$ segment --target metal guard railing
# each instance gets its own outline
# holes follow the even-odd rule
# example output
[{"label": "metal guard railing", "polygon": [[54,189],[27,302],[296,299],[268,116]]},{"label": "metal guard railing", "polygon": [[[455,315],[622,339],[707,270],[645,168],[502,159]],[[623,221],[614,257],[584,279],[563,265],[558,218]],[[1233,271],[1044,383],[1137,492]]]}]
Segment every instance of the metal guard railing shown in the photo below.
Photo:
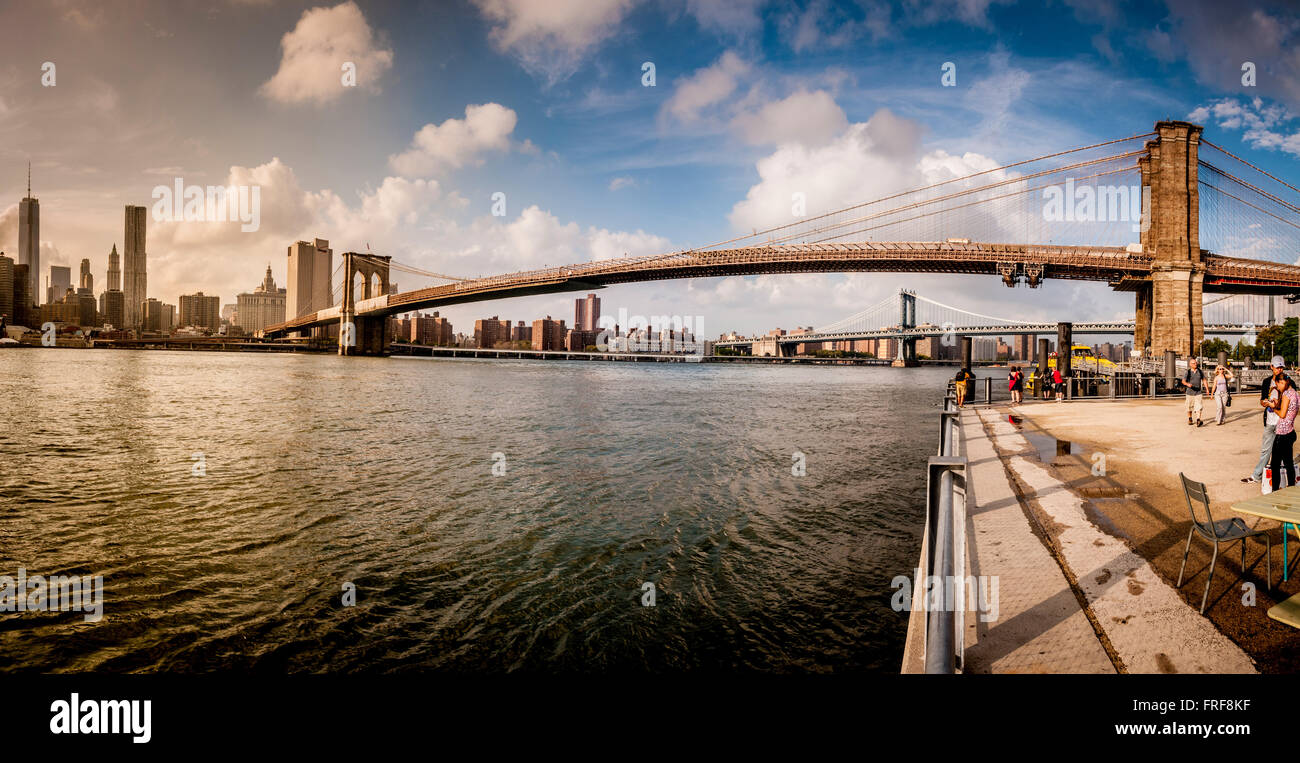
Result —
[{"label": "metal guard railing", "polygon": [[[966,552],[966,506],[967,460],[957,443],[959,411],[956,406],[955,383],[950,381],[940,418],[940,442],[937,455],[929,459],[927,467],[927,505],[924,543],[926,548],[919,600],[924,616],[923,660],[925,673],[951,674],[961,671],[964,658],[965,602],[952,601],[952,594],[960,588],[952,582],[958,577],[965,578]],[[930,595],[932,577],[937,580],[941,595],[934,597]],[[930,608],[935,598],[941,603],[937,609]]]}]

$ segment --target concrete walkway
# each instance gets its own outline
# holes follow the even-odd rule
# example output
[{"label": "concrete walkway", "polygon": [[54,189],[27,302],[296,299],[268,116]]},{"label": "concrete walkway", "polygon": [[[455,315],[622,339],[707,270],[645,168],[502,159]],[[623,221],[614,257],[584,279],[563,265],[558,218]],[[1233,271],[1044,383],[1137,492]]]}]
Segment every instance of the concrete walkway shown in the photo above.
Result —
[{"label": "concrete walkway", "polygon": [[[1079,663],[1044,661],[1042,671],[1096,672],[1096,650],[1107,653],[1094,629],[1099,629],[1109,646],[1109,668],[1135,673],[1256,673],[1252,659],[1191,606],[1120,538],[1111,535],[1088,518],[1083,500],[1040,461],[1036,450],[997,409],[982,409],[977,416],[968,410],[961,418],[977,490],[1002,491],[988,464],[1015,481],[1023,500],[1002,498],[980,492],[970,513],[973,527],[971,558],[979,560],[980,573],[1001,577],[1002,617],[1016,625],[1010,602],[1017,601],[1020,610],[1048,621],[1047,611],[1064,613],[1063,624],[1079,619],[1065,607],[1066,600],[1079,610],[1077,594],[1082,593],[1091,616],[1091,646],[1078,635],[1078,628],[1068,629],[1041,645],[1030,639],[1006,654],[1006,646],[986,648],[1002,660],[971,659],[971,666],[982,664],[999,673],[1011,666],[1034,665],[1033,658],[1049,644],[1053,651],[1084,649]],[[978,657],[999,629],[993,628],[967,648]],[[1006,503],[1014,507],[1024,525],[1023,532],[1014,527],[1009,511],[997,516]],[[1050,543],[1050,549],[1031,530],[1026,508]],[[1038,551],[1052,560],[1055,576],[1042,572]],[[1059,588],[1063,577],[1076,583],[1064,593]],[[1054,630],[1040,631],[1041,625],[1026,630],[1051,637]],[[1023,534],[1031,534],[1037,549],[1024,540]],[[1021,566],[1033,565],[1023,580]]]},{"label": "concrete walkway", "polygon": [[961,414],[965,454],[971,467],[968,488],[968,575],[998,577],[998,616],[994,622],[981,622],[978,612],[967,613],[965,671],[976,673],[1116,673],[1116,669],[1099,640],[1061,568],[1035,531],[977,414],[969,408]]}]

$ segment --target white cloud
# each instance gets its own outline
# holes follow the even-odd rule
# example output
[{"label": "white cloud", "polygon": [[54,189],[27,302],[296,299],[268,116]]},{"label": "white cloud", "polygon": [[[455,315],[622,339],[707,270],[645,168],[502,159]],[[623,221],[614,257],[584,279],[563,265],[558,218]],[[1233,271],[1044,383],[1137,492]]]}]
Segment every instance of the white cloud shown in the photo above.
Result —
[{"label": "white cloud", "polygon": [[1220,130],[1242,130],[1242,140],[1253,147],[1282,151],[1300,157],[1300,124],[1296,124],[1298,118],[1281,105],[1266,103],[1260,96],[1249,100],[1226,98],[1196,108],[1189,114],[1188,120],[1199,123],[1214,122]]},{"label": "white cloud", "polygon": [[633,178],[625,176],[620,176],[612,179],[608,187],[610,191],[616,191],[623,188],[634,187],[637,185]]},{"label": "white cloud", "polygon": [[664,106],[664,113],[684,124],[689,124],[700,120],[703,111],[726,100],[736,91],[739,78],[750,71],[750,65],[744,61],[733,51],[727,51],[713,64],[698,71],[682,80]]},{"label": "white cloud", "polygon": [[687,0],[687,9],[701,27],[706,30],[728,36],[743,37],[760,31],[762,27],[761,10],[768,0]]},{"label": "white cloud", "polygon": [[[273,100],[289,104],[305,103],[326,104],[336,99],[348,90],[364,88],[379,93],[378,80],[393,64],[393,51],[380,45],[356,3],[350,0],[332,8],[318,7],[304,11],[296,26],[281,38],[282,56],[279,68],[275,75],[260,87],[259,93]],[[356,65],[356,88],[345,87],[342,82],[343,66],[347,61]]]},{"label": "white cloud", "polygon": [[777,144],[797,142],[810,146],[823,145],[842,133],[848,124],[845,114],[830,94],[822,90],[811,92],[802,89],[781,100],[766,103],[756,110],[738,115],[733,123],[745,140],[752,144]]},{"label": "white cloud", "polygon": [[482,15],[494,23],[490,36],[496,47],[517,57],[523,66],[533,74],[543,76],[552,84],[571,75],[587,54],[611,35],[633,4],[635,0],[548,0],[541,2],[534,0],[472,0]]},{"label": "white cloud", "polygon": [[920,185],[919,125],[881,109],[868,122],[854,124],[826,146],[812,147],[797,143],[786,143],[756,164],[760,182],[749,189],[745,199],[734,206],[729,218],[734,228],[741,231],[760,230],[792,221],[792,195],[803,193],[810,216]]},{"label": "white cloud", "polygon": [[[470,163],[481,162],[480,155],[486,152],[509,150],[510,137],[517,123],[517,115],[513,110],[495,103],[467,106],[465,120],[449,118],[440,125],[427,124],[416,133],[407,151],[389,157],[389,165],[400,174],[408,176],[428,176],[445,169],[455,169]],[[534,149],[531,143],[526,143],[523,150]]]}]

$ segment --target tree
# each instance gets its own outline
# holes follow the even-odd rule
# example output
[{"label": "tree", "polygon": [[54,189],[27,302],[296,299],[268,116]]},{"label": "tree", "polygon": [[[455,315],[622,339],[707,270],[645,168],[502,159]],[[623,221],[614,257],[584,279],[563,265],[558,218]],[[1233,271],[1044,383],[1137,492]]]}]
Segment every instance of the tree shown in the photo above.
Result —
[{"label": "tree", "polygon": [[1224,340],[1219,338],[1213,339],[1204,339],[1201,345],[1200,355],[1207,357],[1216,357],[1219,352],[1231,352],[1233,348],[1229,343]]},{"label": "tree", "polygon": [[1257,340],[1255,344],[1255,359],[1266,361],[1271,357],[1270,350],[1271,344],[1271,354],[1280,355],[1288,359],[1295,359],[1298,345],[1297,336],[1300,331],[1300,319],[1294,317],[1285,319],[1284,323],[1271,325],[1260,330],[1257,335]]}]

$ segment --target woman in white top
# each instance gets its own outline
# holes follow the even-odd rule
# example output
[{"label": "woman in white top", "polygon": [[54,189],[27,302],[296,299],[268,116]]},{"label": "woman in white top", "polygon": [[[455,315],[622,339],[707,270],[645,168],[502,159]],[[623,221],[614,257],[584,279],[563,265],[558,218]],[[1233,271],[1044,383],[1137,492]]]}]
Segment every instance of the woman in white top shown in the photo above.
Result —
[{"label": "woman in white top", "polygon": [[1226,368],[1222,365],[1218,365],[1215,370],[1212,384],[1214,399],[1217,406],[1216,425],[1223,425],[1225,421],[1226,411],[1230,398],[1229,383],[1235,378],[1230,368]]}]

